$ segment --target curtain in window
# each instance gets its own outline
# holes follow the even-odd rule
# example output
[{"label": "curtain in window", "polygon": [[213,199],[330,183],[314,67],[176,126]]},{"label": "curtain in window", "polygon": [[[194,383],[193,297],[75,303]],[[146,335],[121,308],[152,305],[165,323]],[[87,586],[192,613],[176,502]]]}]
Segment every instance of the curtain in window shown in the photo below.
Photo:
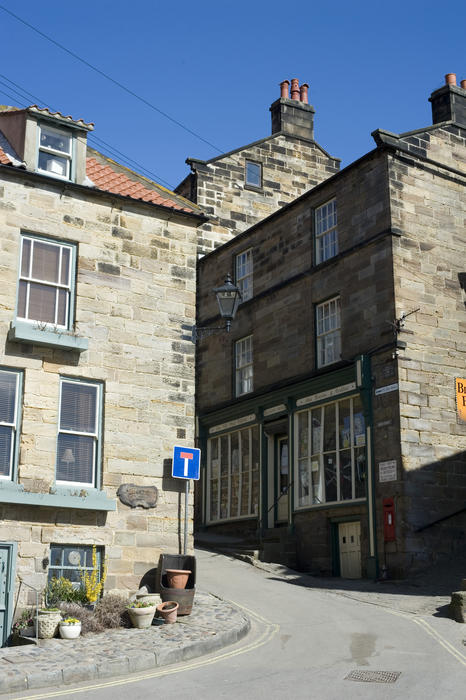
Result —
[{"label": "curtain in window", "polygon": [[94,472],[96,459],[97,421],[98,386],[63,381],[62,385],[60,423],[60,432],[58,438],[57,473],[57,481],[67,481],[93,485],[95,478]]},{"label": "curtain in window", "polygon": [[4,476],[8,477],[10,475],[11,461],[13,446],[13,440],[15,421],[15,415],[17,383],[17,374],[13,372],[0,371],[0,476]]}]

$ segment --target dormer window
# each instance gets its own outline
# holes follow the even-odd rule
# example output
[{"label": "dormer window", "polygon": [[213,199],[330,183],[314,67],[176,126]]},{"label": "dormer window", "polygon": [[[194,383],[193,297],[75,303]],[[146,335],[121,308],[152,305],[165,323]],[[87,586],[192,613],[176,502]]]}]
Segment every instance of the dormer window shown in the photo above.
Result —
[{"label": "dormer window", "polygon": [[67,180],[71,179],[72,151],[73,139],[71,134],[65,131],[42,125],[40,127],[38,161],[37,171],[56,177]]}]

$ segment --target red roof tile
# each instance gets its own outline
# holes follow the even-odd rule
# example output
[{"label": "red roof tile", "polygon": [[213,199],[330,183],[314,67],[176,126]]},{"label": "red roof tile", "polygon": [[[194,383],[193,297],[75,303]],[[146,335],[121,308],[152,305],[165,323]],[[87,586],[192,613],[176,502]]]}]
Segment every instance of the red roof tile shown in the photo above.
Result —
[{"label": "red roof tile", "polygon": [[[153,183],[148,182],[148,186],[140,182],[135,181],[125,174],[120,172],[116,172],[110,165],[105,165],[93,157],[88,157],[87,161],[86,174],[96,188],[113,193],[149,202],[181,211],[193,213],[197,212],[196,208],[189,206],[188,202],[184,203],[179,201],[180,197],[173,193],[173,200],[170,197],[171,192]],[[160,188],[163,193],[159,192],[156,188]]]},{"label": "red roof tile", "polygon": [[[131,178],[124,172],[117,172],[112,166],[116,168],[124,168],[96,151],[92,151],[98,157],[87,157],[86,162],[86,174],[96,188],[104,191],[129,197],[180,211],[191,213],[202,213],[195,205],[191,206],[189,202],[180,196],[141,176],[128,170],[135,178],[141,178],[143,182]],[[0,145],[0,164],[20,166],[19,161],[14,162]],[[0,131],[6,147],[8,147],[8,142]],[[101,158],[105,162],[98,162]]]}]

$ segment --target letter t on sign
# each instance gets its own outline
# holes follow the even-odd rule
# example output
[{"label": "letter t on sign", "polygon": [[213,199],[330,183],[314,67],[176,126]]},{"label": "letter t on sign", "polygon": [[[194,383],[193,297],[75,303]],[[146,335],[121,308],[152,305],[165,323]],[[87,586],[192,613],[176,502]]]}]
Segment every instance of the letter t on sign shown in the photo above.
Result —
[{"label": "letter t on sign", "polygon": [[189,460],[192,460],[194,456],[193,453],[189,452],[181,452],[180,454],[180,458],[184,460],[184,476],[188,478],[188,466]]}]

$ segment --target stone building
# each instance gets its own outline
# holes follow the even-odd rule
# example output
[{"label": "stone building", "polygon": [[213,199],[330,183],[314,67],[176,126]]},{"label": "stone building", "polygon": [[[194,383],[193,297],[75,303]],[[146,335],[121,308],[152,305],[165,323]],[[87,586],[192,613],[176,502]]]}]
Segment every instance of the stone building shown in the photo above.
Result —
[{"label": "stone building", "polygon": [[118,164],[87,146],[87,136],[94,125],[33,106],[23,110],[3,109],[0,113],[0,546],[0,641],[8,634],[13,606],[19,594],[19,607],[36,599],[27,585],[43,590],[49,576],[62,574],[78,582],[81,568],[90,567],[92,544],[108,565],[107,590],[136,590],[144,573],[156,565],[161,551],[179,552],[179,488],[165,468],[174,444],[194,444],[194,349],[186,330],[194,323],[197,229],[206,219],[198,206]]},{"label": "stone building", "polygon": [[314,139],[314,109],[308,102],[308,87],[306,83],[300,86],[298,79],[292,79],[290,92],[290,81],[286,80],[281,83],[281,96],[271,106],[272,132],[269,136],[206,161],[192,158],[186,159],[192,171],[175,190],[200,206],[210,219],[199,228],[199,250],[201,254],[208,252],[267,216],[339,170],[340,161],[327,153]]},{"label": "stone building", "polygon": [[379,575],[400,576],[465,549],[466,501],[466,276],[465,271],[466,80],[457,87],[455,75],[448,74],[446,85],[431,94],[433,125],[399,135],[378,129],[373,134],[376,148],[199,260],[198,325],[219,326],[213,294],[219,272],[235,275],[240,288],[246,291],[230,332],[203,337],[198,343],[197,398],[200,443],[204,455],[200,536],[223,537],[224,545],[259,548],[265,560],[280,560],[306,571],[354,578]]}]

